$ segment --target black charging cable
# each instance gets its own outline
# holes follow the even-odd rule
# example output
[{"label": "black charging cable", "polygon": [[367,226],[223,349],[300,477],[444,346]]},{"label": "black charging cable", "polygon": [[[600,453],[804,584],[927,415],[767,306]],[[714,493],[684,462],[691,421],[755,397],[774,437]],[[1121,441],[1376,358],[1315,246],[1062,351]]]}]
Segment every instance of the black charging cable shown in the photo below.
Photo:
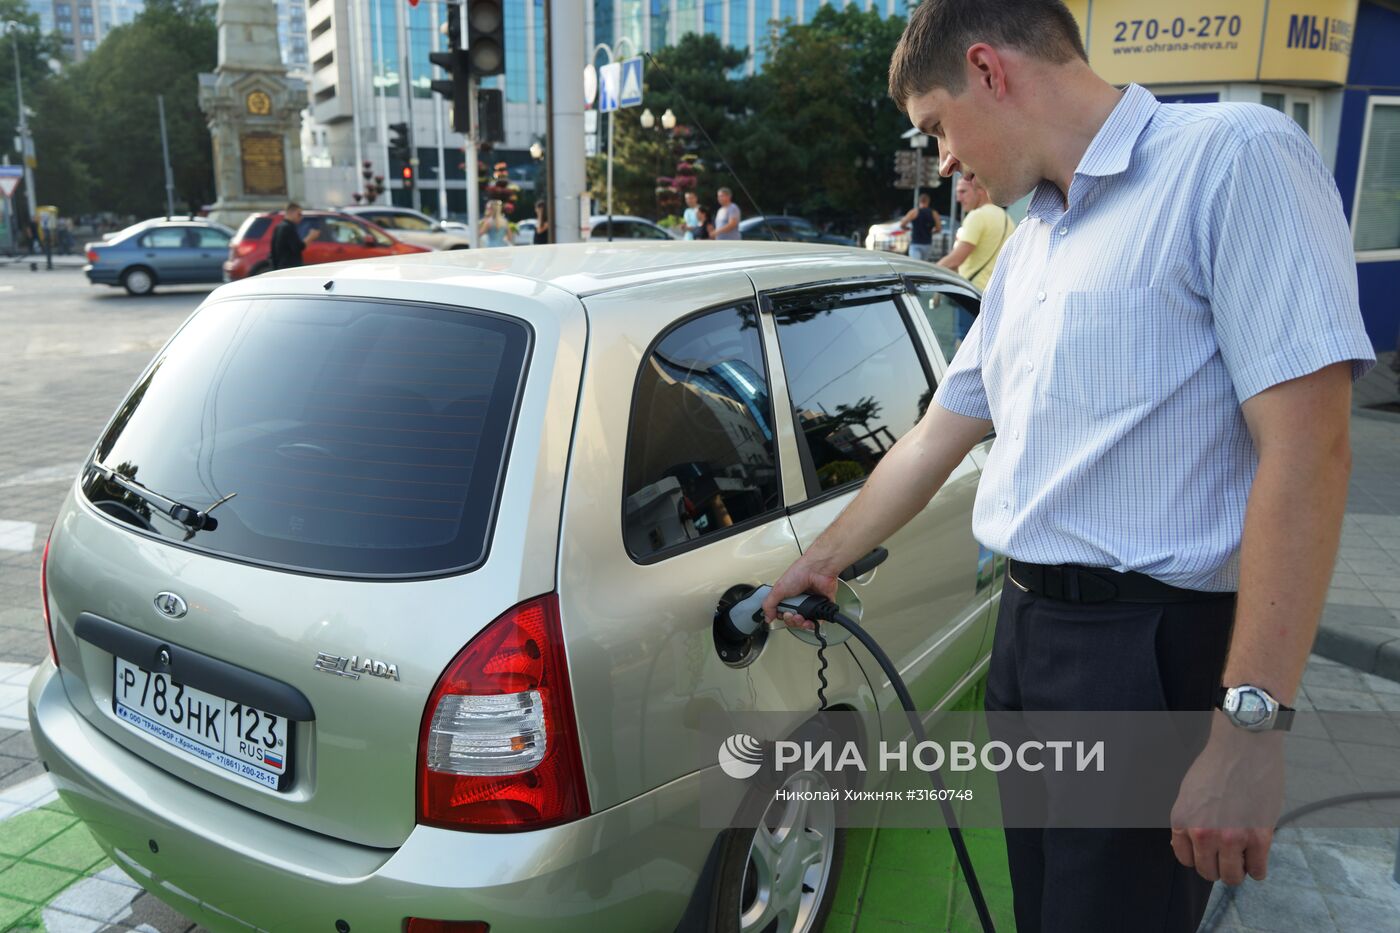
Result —
[{"label": "black charging cable", "polygon": [[[908,718],[915,736],[920,743],[927,741],[927,735],[911,695],[894,664],[874,638],[841,610],[837,604],[818,595],[804,595],[779,602],[778,611],[791,613],[813,622],[820,660],[818,697],[822,710],[828,706],[824,691],[829,685],[825,676],[827,639],[821,632],[822,622],[837,625],[847,630],[869,651],[888,678]],[[995,927],[950,800],[951,796],[939,770],[932,770],[928,773],[968,890],[985,933],[994,933]],[[744,643],[766,622],[760,605],[772,588],[765,585],[749,590],[740,600],[721,602],[716,614],[717,634],[733,643]]]},{"label": "black charging cable", "polygon": [[[836,603],[819,596],[809,596],[798,605],[796,614],[814,622],[819,643],[819,657],[827,642],[820,632],[821,620],[838,625],[850,632],[873,656],[888,678],[907,716],[917,741],[921,743],[927,741],[927,735],[911,695],[894,664],[873,637],[848,616],[841,612]],[[994,924],[949,798],[950,794],[939,770],[930,770],[929,776],[947,828],[948,833],[983,930],[987,933],[994,933]],[[824,709],[826,705],[823,688],[828,685],[820,669],[818,673],[822,686],[817,693]]]}]

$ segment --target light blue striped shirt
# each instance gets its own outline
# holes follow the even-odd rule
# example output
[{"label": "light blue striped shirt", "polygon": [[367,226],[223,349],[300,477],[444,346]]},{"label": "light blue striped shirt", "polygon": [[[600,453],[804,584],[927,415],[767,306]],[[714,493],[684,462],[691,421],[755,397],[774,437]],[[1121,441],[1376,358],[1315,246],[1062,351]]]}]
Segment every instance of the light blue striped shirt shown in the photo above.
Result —
[{"label": "light blue striped shirt", "polygon": [[1025,562],[1082,565],[1139,571],[1176,586],[1213,591],[1237,589],[1239,545],[1257,457],[1240,404],[1270,386],[1349,360],[1357,378],[1375,361],[1360,315],[1351,240],[1334,181],[1307,136],[1284,114],[1253,104],[1162,105],[1142,87],[1130,86],[1083,156],[1065,201],[1052,182],[1040,183],[1026,218],[1003,249],[977,318],[935,396],[950,411],[993,421],[998,434],[983,475],[974,512],[973,533],[987,547]]}]

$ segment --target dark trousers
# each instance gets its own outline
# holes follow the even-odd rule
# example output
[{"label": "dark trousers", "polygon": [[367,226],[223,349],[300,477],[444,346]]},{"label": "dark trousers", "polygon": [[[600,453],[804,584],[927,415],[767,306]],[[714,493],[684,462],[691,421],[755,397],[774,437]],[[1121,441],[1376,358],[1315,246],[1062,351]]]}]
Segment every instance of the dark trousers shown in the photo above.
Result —
[{"label": "dark trousers", "polygon": [[[1080,605],[1022,591],[1008,581],[1003,590],[986,692],[988,711],[1028,711],[1209,710],[1220,684],[1233,621],[1235,594],[1186,603],[1153,604],[1113,602]],[[1113,933],[1117,931],[1194,933],[1204,913],[1212,884],[1178,863],[1170,846],[1170,828],[1146,829],[1005,829],[1018,933]],[[1027,791],[1003,782],[1002,797]]]}]

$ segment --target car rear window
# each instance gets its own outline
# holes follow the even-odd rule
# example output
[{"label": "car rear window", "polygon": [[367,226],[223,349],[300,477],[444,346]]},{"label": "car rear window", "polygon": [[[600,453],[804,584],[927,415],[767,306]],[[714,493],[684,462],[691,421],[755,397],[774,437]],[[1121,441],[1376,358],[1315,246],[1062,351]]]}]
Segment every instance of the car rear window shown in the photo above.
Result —
[{"label": "car rear window", "polygon": [[216,302],[205,307],[179,332],[126,400],[96,449],[97,462],[146,489],[201,511],[233,494],[210,512],[217,526],[193,533],[92,467],[84,475],[84,493],[94,506],[115,519],[183,546],[257,563],[335,576],[421,576],[465,570],[485,559],[531,338],[524,322],[482,312],[360,300],[278,298]]},{"label": "car rear window", "polygon": [[271,217],[264,215],[254,215],[246,219],[234,237],[239,241],[248,240],[259,240],[267,230],[271,222]]}]

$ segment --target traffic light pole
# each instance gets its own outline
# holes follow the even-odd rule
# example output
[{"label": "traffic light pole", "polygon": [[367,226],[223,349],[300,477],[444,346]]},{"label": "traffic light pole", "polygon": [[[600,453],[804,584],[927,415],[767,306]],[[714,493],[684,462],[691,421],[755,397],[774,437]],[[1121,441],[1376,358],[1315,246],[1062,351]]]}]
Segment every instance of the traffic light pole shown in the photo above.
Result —
[{"label": "traffic light pole", "polygon": [[477,100],[478,78],[472,74],[468,83],[469,88],[467,105],[470,112],[470,128],[467,134],[464,148],[466,157],[467,195],[468,220],[472,248],[479,248],[478,235],[480,219],[478,156],[477,134],[479,126]]},{"label": "traffic light pole", "polygon": [[576,0],[547,0],[550,98],[549,103],[549,124],[546,151],[549,169],[548,195],[552,204],[549,213],[553,243],[578,243],[585,218],[581,215],[581,199],[586,187],[584,144],[583,98],[579,91],[578,79],[584,68],[584,44],[577,39],[585,32],[584,5]]}]

